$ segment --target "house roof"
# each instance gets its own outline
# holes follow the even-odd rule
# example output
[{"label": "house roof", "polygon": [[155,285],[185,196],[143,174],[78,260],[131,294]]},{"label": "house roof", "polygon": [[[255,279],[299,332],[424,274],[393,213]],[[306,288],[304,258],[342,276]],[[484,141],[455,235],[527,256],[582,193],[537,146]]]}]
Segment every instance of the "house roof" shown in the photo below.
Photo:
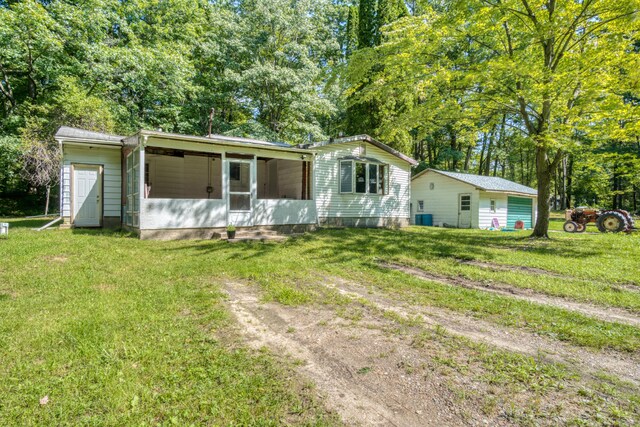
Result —
[{"label": "house roof", "polygon": [[328,145],[346,143],[360,141],[365,141],[401,159],[414,166],[417,165],[417,161],[392,148],[385,144],[376,140],[368,135],[364,134],[352,136],[332,139],[325,141],[309,144],[302,144],[298,147],[311,149]]},{"label": "house roof", "polygon": [[59,140],[71,140],[81,142],[88,142],[96,144],[113,145],[122,145],[123,136],[115,135],[76,128],[65,126],[60,127],[54,137]]},{"label": "house roof", "polygon": [[81,143],[99,144],[117,146],[136,144],[138,136],[145,136],[202,143],[216,143],[234,146],[246,146],[258,148],[263,148],[281,151],[308,152],[314,148],[334,144],[338,144],[359,141],[365,141],[413,165],[418,164],[415,160],[366,135],[359,135],[310,144],[303,144],[295,146],[282,142],[263,141],[255,139],[212,134],[205,136],[195,136],[163,132],[159,131],[141,130],[135,135],[127,137],[85,130],[71,127],[63,126],[58,131],[55,136],[58,140],[70,141]]},{"label": "house roof", "polygon": [[415,176],[411,179],[413,180],[429,172],[437,173],[474,186],[482,190],[492,192],[516,193],[526,195],[537,196],[537,190],[527,186],[510,181],[500,177],[485,176],[454,172],[444,171],[433,169],[426,169]]},{"label": "house roof", "polygon": [[309,153],[309,151],[292,145],[281,142],[271,142],[254,139],[211,134],[207,136],[194,136],[170,133],[158,131],[141,130],[138,135],[126,138],[125,142],[130,141],[138,136],[145,136],[152,137],[175,140],[179,140],[207,144],[218,144],[230,146],[246,146],[265,149],[281,151],[291,151],[296,152]]},{"label": "house roof", "polygon": [[238,146],[243,145],[270,149],[294,151],[296,152],[305,151],[283,142],[277,142],[263,141],[255,139],[212,134],[207,136],[194,136],[157,131],[141,130],[135,135],[126,137],[91,131],[71,127],[61,126],[54,137],[60,141],[87,144],[97,144],[114,146],[118,146],[136,144],[139,135],[170,139],[196,142],[212,144],[213,143],[220,143],[224,145],[233,145]]}]

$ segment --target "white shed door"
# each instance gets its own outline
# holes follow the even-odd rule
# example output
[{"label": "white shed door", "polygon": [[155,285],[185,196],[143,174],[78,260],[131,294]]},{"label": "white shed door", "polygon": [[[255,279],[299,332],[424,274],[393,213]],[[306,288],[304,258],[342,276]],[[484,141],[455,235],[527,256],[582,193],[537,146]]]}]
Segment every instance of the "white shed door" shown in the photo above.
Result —
[{"label": "white shed door", "polygon": [[471,228],[471,194],[459,194],[459,201],[458,224],[459,228]]},{"label": "white shed door", "polygon": [[102,207],[101,192],[101,166],[93,165],[74,165],[73,172],[74,180],[73,203],[74,225],[80,227],[98,227],[101,225]]}]

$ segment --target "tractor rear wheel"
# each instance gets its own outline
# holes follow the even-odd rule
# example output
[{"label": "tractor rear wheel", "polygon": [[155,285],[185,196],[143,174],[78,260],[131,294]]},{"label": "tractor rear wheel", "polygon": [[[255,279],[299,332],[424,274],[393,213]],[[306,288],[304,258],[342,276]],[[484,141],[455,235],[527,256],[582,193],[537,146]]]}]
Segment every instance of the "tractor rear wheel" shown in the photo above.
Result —
[{"label": "tractor rear wheel", "polygon": [[586,224],[578,223],[577,222],[577,227],[576,232],[578,233],[582,233],[586,231]]},{"label": "tractor rear wheel", "polygon": [[613,211],[608,211],[601,214],[598,218],[597,222],[597,226],[600,232],[620,232],[625,230],[626,226],[626,219],[621,213]]},{"label": "tractor rear wheel", "polygon": [[578,227],[578,223],[577,223],[573,221],[566,221],[563,225],[563,227],[564,231],[570,233],[574,233],[577,231]]}]

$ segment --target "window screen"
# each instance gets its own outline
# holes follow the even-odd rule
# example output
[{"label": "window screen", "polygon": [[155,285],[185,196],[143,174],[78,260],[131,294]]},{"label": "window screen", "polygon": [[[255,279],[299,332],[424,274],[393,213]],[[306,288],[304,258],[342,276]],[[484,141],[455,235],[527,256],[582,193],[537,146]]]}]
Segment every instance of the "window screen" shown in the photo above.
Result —
[{"label": "window screen", "polygon": [[378,193],[378,165],[374,164],[370,164],[368,165],[369,171],[369,178],[368,176],[369,184],[369,193],[375,194]]},{"label": "window screen", "polygon": [[356,179],[356,185],[355,187],[356,193],[367,193],[366,170],[366,164],[357,162],[356,165],[355,177]]},{"label": "window screen", "polygon": [[379,165],[378,184],[378,189],[377,193],[380,194],[385,194],[387,193],[386,186],[386,173],[387,169],[385,165]]},{"label": "window screen", "polygon": [[349,193],[353,192],[353,163],[350,161],[341,161],[340,164],[340,192],[345,193]]}]

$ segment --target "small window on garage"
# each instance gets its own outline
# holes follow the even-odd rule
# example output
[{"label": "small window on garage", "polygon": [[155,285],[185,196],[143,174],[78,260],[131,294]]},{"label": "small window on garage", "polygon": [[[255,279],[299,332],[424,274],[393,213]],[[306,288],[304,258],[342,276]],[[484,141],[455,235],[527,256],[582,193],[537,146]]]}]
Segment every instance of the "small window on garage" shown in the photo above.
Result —
[{"label": "small window on garage", "polygon": [[496,212],[496,201],[495,199],[491,199],[490,202],[490,211],[494,213]]},{"label": "small window on garage", "polygon": [[423,212],[424,210],[424,201],[422,200],[418,200],[418,212]]}]

